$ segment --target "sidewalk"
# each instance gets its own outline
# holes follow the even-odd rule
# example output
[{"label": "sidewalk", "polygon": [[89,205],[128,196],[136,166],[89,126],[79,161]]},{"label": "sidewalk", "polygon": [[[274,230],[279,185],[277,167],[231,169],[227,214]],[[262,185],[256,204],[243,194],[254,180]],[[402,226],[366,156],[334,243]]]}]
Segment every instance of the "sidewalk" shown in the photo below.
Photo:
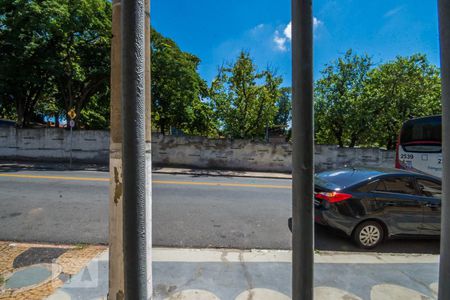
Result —
[{"label": "sidewalk", "polygon": [[[232,300],[279,300],[290,299],[291,289],[291,251],[276,251],[255,250],[249,251],[217,249],[176,249],[158,248],[153,250],[153,299]],[[403,299],[412,300],[436,299],[438,272],[438,255],[400,255],[396,254],[348,253],[325,252],[315,254],[315,299],[320,300],[399,300]],[[105,251],[90,262],[88,266],[70,279],[47,300],[84,299],[106,299],[108,283],[108,251]]]},{"label": "sidewalk", "polygon": [[[204,169],[181,168],[169,167],[153,167],[152,173],[159,174],[178,174],[198,176],[214,176],[237,177],[266,178],[269,179],[290,179],[292,178],[291,174],[286,173],[266,172],[254,172],[230,170]],[[10,161],[0,160],[0,172],[6,172],[14,170],[70,170],[67,163],[54,162],[20,161]],[[108,166],[97,164],[90,164],[74,163],[71,170],[76,171],[97,171],[108,172]]]},{"label": "sidewalk", "polygon": [[43,299],[52,294],[58,288],[64,285],[65,282],[80,272],[83,268],[107,249],[105,246],[87,245],[66,245],[44,244],[19,243],[0,241],[0,300],[7,300],[13,299],[18,300],[36,300]]}]

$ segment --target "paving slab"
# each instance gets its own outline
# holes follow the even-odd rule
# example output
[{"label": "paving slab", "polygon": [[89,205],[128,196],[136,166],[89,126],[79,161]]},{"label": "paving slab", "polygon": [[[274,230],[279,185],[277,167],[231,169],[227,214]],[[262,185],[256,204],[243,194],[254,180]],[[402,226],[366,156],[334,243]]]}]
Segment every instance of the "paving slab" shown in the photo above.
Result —
[{"label": "paving slab", "polygon": [[36,300],[43,299],[51,295],[60,287],[72,277],[76,275],[98,255],[105,251],[106,247],[102,246],[80,245],[75,246],[69,245],[34,244],[3,242],[0,241],[0,300],[13,299]]},{"label": "paving slab", "polygon": [[[291,299],[291,251],[264,250],[190,249],[155,248],[153,252],[153,299],[158,300],[180,299],[193,300],[211,299],[234,300],[248,299],[259,300],[279,300]],[[315,299],[320,300],[366,300],[436,299],[439,255],[355,253],[321,252],[315,254]],[[95,259],[79,273],[61,287],[49,300],[62,299],[106,299],[107,289],[108,252],[106,251]]]}]

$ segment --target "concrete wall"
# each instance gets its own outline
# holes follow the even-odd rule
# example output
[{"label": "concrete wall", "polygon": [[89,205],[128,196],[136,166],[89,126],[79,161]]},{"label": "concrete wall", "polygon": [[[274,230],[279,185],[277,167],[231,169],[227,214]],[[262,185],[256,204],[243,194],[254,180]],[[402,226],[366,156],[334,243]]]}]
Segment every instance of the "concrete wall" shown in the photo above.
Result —
[{"label": "concrete wall", "polygon": [[[70,156],[70,148],[71,144],[70,131],[62,129],[44,128],[46,129],[18,129],[11,127],[9,128],[0,128],[0,157],[6,159],[31,159],[47,161],[68,161]],[[94,163],[107,163],[109,158],[109,132],[105,131],[73,131],[72,144],[72,154],[74,161],[80,161]]]},{"label": "concrete wall", "polygon": [[[153,162],[154,166],[167,166],[197,168],[208,168],[263,171],[291,172],[291,165],[292,144],[288,143],[278,144],[271,144],[242,140],[209,139],[201,137],[184,137],[164,136],[154,134],[152,142]],[[28,129],[0,128],[0,158],[7,159],[28,159],[60,161],[68,161],[70,154],[70,132],[62,129]],[[333,145],[315,145],[316,170],[321,170],[342,167],[346,165],[356,165],[393,167],[395,152],[371,148],[339,148]],[[108,160],[109,142],[109,131],[73,131],[73,161],[107,164]]]}]

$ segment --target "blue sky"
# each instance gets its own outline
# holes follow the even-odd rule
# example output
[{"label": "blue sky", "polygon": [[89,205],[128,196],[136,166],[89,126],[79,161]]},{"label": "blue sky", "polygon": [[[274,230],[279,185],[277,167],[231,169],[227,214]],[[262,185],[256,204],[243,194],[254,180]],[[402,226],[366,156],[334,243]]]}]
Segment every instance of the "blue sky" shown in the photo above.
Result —
[{"label": "blue sky", "polygon": [[[196,55],[202,60],[199,70],[204,79],[210,82],[217,73],[218,65],[234,60],[242,49],[249,51],[260,69],[269,66],[283,76],[286,86],[291,84],[291,51],[289,28],[291,13],[291,0],[151,0],[151,14],[153,26],[164,35],[175,40],[183,50]],[[334,60],[350,48],[361,54],[366,53],[372,56],[375,63],[385,62],[394,59],[398,55],[409,55],[420,52],[425,53],[433,64],[439,65],[439,55],[437,9],[436,0],[314,0],[314,74],[317,79],[325,64]]]}]

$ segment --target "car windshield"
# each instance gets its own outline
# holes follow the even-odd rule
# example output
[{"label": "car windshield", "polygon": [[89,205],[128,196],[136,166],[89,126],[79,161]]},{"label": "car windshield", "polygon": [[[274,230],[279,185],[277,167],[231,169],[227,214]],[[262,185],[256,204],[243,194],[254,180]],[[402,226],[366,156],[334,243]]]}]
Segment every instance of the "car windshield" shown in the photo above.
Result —
[{"label": "car windshield", "polygon": [[380,172],[375,170],[371,170],[363,169],[365,170],[355,169],[341,169],[339,170],[327,171],[315,174],[315,184],[320,187],[332,190],[341,190],[350,186],[352,186],[368,179],[372,177],[380,174]]}]

